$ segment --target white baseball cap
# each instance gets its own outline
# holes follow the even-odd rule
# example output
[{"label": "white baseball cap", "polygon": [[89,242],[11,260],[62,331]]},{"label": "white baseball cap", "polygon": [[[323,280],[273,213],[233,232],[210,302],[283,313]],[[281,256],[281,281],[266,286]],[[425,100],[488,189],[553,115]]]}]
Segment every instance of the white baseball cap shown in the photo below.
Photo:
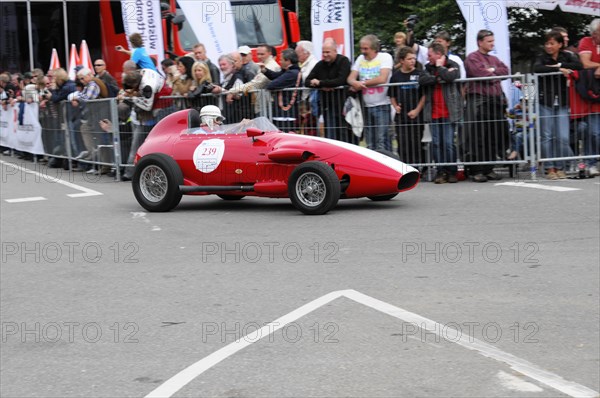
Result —
[{"label": "white baseball cap", "polygon": [[251,48],[249,46],[243,45],[245,46],[241,46],[238,48],[238,52],[241,54],[250,54],[251,52]]}]

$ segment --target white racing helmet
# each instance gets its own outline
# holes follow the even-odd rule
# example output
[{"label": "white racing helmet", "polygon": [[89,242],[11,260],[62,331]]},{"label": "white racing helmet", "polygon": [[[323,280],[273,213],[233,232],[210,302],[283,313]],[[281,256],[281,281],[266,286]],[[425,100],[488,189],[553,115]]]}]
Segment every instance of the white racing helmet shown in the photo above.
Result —
[{"label": "white racing helmet", "polygon": [[213,105],[207,105],[201,108],[200,113],[201,124],[208,126],[209,129],[213,130],[217,126],[221,124],[226,119],[222,115],[220,110],[217,106]]}]

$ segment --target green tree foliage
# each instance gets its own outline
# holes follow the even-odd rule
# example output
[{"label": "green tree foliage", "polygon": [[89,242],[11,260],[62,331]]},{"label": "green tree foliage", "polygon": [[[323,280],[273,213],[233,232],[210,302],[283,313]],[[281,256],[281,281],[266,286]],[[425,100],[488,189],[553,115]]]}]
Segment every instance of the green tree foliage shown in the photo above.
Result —
[{"label": "green tree foliage", "polygon": [[[403,22],[411,14],[419,15],[419,22],[415,27],[415,38],[424,43],[432,39],[436,32],[443,30],[448,31],[454,39],[454,52],[464,57],[465,53],[465,43],[466,23],[455,0],[409,0],[405,1],[391,0],[352,0],[353,14],[353,27],[355,43],[355,54],[357,54],[357,41],[365,34],[376,34],[384,46],[393,47],[393,34],[398,31],[406,31]],[[555,26],[561,26],[568,29],[572,45],[576,43],[580,38],[589,34],[587,28],[593,17],[579,14],[565,13],[558,9],[552,11],[516,8],[509,8],[509,29],[512,59],[514,71],[528,72],[530,62],[542,48],[543,35],[546,30]],[[310,25],[310,0],[298,0],[302,37],[307,40],[311,40]]]}]

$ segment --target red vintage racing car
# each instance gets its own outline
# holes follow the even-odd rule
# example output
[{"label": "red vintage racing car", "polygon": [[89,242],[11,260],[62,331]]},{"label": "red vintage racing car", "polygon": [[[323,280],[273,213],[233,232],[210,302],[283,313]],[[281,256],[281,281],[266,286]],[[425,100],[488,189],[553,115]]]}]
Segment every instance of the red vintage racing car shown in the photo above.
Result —
[{"label": "red vintage racing car", "polygon": [[339,199],[367,197],[375,201],[389,200],[400,192],[412,189],[417,185],[420,175],[416,169],[384,154],[351,144],[318,137],[279,132],[266,118],[256,118],[223,128],[218,134],[208,134],[199,128],[199,115],[196,109],[177,111],[162,119],[153,129],[137,152],[132,185],[135,196],[141,206],[152,212],[169,211],[178,205],[183,195],[202,195],[215,194],[225,200],[238,200],[246,196],[278,198],[290,198],[294,206],[303,213],[313,215],[323,214],[335,207]]}]

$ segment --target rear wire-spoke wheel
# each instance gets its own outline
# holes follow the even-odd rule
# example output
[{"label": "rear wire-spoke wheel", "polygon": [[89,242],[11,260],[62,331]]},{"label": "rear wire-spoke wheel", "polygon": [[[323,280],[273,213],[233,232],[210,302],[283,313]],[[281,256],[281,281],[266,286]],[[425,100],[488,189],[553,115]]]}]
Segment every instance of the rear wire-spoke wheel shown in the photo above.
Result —
[{"label": "rear wire-spoke wheel", "polygon": [[183,175],[176,161],[168,155],[158,153],[145,156],[140,160],[136,166],[132,181],[132,185],[134,194],[140,205],[149,211],[158,212],[169,211],[179,204],[182,196],[179,186],[183,184]]},{"label": "rear wire-spoke wheel", "polygon": [[326,164],[316,161],[299,164],[291,174],[288,187],[288,192],[293,205],[302,212],[309,215],[316,215],[325,214],[335,206],[339,199],[341,190],[339,181],[336,174],[332,168]]}]

